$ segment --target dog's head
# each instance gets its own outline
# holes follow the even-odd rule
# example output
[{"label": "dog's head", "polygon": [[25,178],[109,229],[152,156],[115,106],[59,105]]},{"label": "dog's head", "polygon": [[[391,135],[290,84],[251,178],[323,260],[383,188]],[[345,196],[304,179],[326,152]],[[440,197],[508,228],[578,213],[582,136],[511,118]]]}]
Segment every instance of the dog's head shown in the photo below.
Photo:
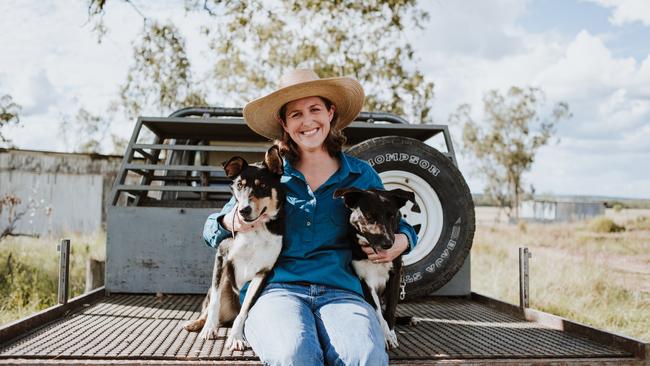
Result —
[{"label": "dog's head", "polygon": [[397,230],[400,219],[400,214],[399,209],[405,205],[409,200],[415,203],[415,196],[413,192],[405,191],[401,189],[394,189],[389,191],[372,189],[366,190],[362,190],[352,187],[350,188],[339,189],[334,192],[334,197],[343,197],[346,206],[352,210],[350,218],[350,223],[355,230],[360,244],[369,245],[376,251],[379,249],[385,250],[391,248],[394,242],[394,234]]},{"label": "dog's head", "polygon": [[285,198],[280,182],[283,171],[283,164],[278,147],[274,145],[266,152],[264,162],[249,164],[242,157],[236,156],[222,164],[226,175],[233,180],[232,187],[233,193],[238,203],[238,215],[244,222],[253,223],[265,214],[269,217],[265,222],[276,217],[280,210]]}]

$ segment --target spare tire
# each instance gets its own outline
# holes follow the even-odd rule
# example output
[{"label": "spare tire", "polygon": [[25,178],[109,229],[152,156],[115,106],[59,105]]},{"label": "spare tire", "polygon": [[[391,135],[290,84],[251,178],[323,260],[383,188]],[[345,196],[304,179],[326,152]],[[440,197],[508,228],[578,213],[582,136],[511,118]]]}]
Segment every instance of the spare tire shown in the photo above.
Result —
[{"label": "spare tire", "polygon": [[461,173],[447,156],[418,140],[396,136],[384,136],[370,139],[349,148],[346,153],[366,161],[379,173],[386,189],[400,188],[415,192],[416,205],[409,202],[402,208],[401,212],[406,221],[412,225],[418,234],[419,241],[413,251],[403,257],[405,268],[406,294],[408,299],[430,294],[444,285],[453,277],[463,264],[471,248],[475,227],[475,219],[474,206],[469,189]]}]

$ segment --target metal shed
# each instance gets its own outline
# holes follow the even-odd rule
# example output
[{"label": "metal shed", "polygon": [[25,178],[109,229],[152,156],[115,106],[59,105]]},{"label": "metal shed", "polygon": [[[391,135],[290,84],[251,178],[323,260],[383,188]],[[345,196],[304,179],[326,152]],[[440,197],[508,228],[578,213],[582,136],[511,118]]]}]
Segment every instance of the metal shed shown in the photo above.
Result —
[{"label": "metal shed", "polygon": [[563,222],[577,221],[603,215],[605,214],[605,205],[595,202],[588,202],[548,200],[528,200],[521,202],[519,209],[520,218],[534,221]]},{"label": "metal shed", "polygon": [[[46,151],[9,149],[0,149],[0,195],[13,194],[21,199],[21,203],[17,208],[17,212],[26,212],[16,224],[15,233],[43,236],[56,235],[68,232],[93,233],[101,229],[106,220],[107,207],[106,203],[122,159],[122,155],[105,155],[82,153],[66,153]],[[0,230],[7,224],[8,211],[4,209],[0,216]]]}]

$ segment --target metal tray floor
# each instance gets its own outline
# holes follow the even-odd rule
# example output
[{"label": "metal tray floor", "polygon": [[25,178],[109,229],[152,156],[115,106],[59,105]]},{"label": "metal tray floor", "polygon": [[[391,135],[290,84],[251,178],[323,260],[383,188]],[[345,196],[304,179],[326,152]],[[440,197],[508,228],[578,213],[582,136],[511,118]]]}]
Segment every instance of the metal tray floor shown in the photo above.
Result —
[{"label": "metal tray floor", "polygon": [[[218,340],[205,341],[197,338],[198,333],[190,333],[179,327],[184,321],[198,317],[203,297],[194,295],[177,295],[163,296],[113,294],[81,310],[30,332],[24,336],[0,347],[0,359],[116,360],[258,360],[252,350],[231,352],[223,347],[230,328],[220,328]],[[402,326],[397,328],[400,347],[389,353],[392,361],[463,359],[537,359],[610,358],[633,357],[630,353],[546,327],[537,323],[528,322],[468,299],[458,298],[436,298],[423,301],[400,304],[398,311],[401,315],[413,315],[422,319],[417,326]]]}]

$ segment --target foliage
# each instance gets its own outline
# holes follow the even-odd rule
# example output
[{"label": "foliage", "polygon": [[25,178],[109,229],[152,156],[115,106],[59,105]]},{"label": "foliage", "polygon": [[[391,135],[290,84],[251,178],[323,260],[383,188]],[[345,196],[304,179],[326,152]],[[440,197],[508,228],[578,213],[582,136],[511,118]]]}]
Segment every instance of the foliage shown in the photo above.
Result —
[{"label": "foliage", "polygon": [[604,216],[600,216],[591,220],[588,224],[588,229],[593,232],[600,233],[609,233],[625,231],[625,227],[617,224],[610,218]]},{"label": "foliage", "polygon": [[650,231],[650,217],[646,216],[639,216],[635,218],[627,221],[625,226],[627,230],[638,231]]},{"label": "foliage", "polygon": [[615,212],[621,212],[624,207],[623,204],[619,203],[615,203],[612,207]]},{"label": "foliage", "polygon": [[126,146],[126,139],[123,138],[109,132],[109,128],[112,121],[112,116],[108,115],[94,115],[83,107],[78,110],[74,120],[68,116],[64,116],[61,131],[60,129],[59,134],[67,145],[72,147],[73,151],[87,153],[98,153],[102,151],[102,145],[103,141],[110,137],[113,148],[111,153],[122,154]]},{"label": "foliage", "polygon": [[[0,242],[0,324],[15,320],[56,304],[58,287],[58,270],[59,254],[56,249],[57,239],[48,238],[8,237]],[[105,257],[105,233],[98,233],[97,235],[71,236],[70,271],[70,298],[75,297],[83,293],[85,286],[85,270],[86,260],[90,257],[101,259]]]},{"label": "foliage", "polygon": [[11,142],[2,134],[2,127],[9,125],[16,125],[20,123],[19,113],[21,109],[21,106],[14,102],[12,97],[9,95],[2,95],[0,98],[0,144],[7,144]]},{"label": "foliage", "polygon": [[4,196],[0,197],[0,216],[6,208],[7,212],[7,223],[4,228],[0,230],[0,240],[7,236],[16,234],[14,232],[16,224],[28,210],[19,210],[18,208],[21,203],[21,199],[13,194],[6,193]]},{"label": "foliage", "polygon": [[[271,91],[282,73],[293,68],[312,68],[322,77],[349,75],[358,79],[364,86],[367,95],[365,108],[406,115],[417,123],[429,121],[434,86],[413,64],[416,59],[411,45],[403,38],[407,28],[418,29],[428,17],[425,11],[418,10],[416,0],[392,0],[365,2],[346,0],[333,2],[321,0],[310,1],[286,0],[267,1],[205,0],[186,0],[185,8],[188,13],[200,12],[210,14],[210,21],[201,27],[203,35],[211,50],[209,57],[213,66],[209,74],[204,76],[199,83],[192,83],[190,76],[190,61],[184,52],[184,42],[177,28],[172,23],[162,24],[145,17],[145,27],[135,48],[136,59],[122,88],[120,105],[131,117],[147,107],[174,108],[191,104],[204,104],[207,97],[205,90],[212,90],[221,101],[226,100],[239,105]],[[105,0],[89,0],[89,17],[100,17],[109,5]]]},{"label": "foliage", "polygon": [[134,64],[130,67],[126,82],[120,87],[120,107],[124,108],[128,117],[134,119],[141,115],[144,106],[153,107],[161,114],[167,113],[177,108],[196,105],[203,106],[207,104],[203,96],[204,93],[197,90],[191,78],[190,63],[185,50],[185,42],[181,37],[177,28],[172,23],[162,24],[155,21],[146,22],[140,36],[140,43],[134,46]]},{"label": "foliage", "polygon": [[491,90],[484,95],[483,100],[484,124],[480,125],[471,117],[471,106],[467,104],[462,105],[449,117],[450,123],[463,126],[464,153],[477,159],[477,172],[484,177],[487,183],[485,194],[498,202],[499,206],[508,208],[508,216],[518,218],[518,205],[523,193],[523,174],[531,169],[537,150],[548,143],[555,132],[556,124],[562,119],[571,117],[568,104],[564,102],[555,103],[550,116],[542,118],[540,115],[545,103],[545,94],[541,89],[532,87],[524,88],[512,86],[505,95],[496,90]]}]

